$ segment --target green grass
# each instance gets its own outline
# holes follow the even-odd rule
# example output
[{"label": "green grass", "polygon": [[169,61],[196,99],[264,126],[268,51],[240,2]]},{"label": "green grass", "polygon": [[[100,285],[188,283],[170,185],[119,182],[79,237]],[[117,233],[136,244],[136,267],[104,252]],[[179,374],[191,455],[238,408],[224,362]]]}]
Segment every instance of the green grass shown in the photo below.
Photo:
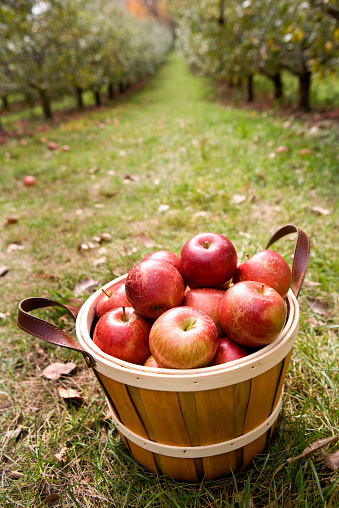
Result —
[{"label": "green grass", "polygon": [[[25,126],[20,136],[8,137],[0,147],[1,217],[0,266],[8,266],[8,272],[0,278],[1,304],[1,444],[2,472],[1,507],[37,507],[51,492],[61,496],[56,506],[149,507],[301,507],[339,506],[339,476],[313,457],[289,463],[287,458],[300,454],[311,441],[338,434],[338,367],[337,362],[338,316],[338,137],[336,126],[327,119],[316,125],[313,116],[303,119],[271,117],[267,112],[227,107],[210,99],[215,92],[206,80],[190,75],[183,61],[174,53],[145,88],[104,108],[65,118],[56,125],[41,124],[34,118]],[[235,245],[240,261],[264,247],[271,234],[285,223],[295,223],[311,235],[312,247],[307,280],[320,285],[304,285],[299,301],[301,312],[300,329],[286,381],[283,409],[272,445],[245,470],[223,479],[192,485],[154,476],[133,461],[109,421],[104,398],[94,377],[77,354],[53,347],[21,332],[15,324],[18,302],[28,296],[46,296],[65,302],[74,296],[74,287],[84,277],[92,277],[101,285],[126,272],[149,251],[165,248],[179,254],[184,241],[199,232],[212,231],[226,235]],[[77,373],[51,382],[40,375],[43,369],[52,362],[76,361]],[[66,404],[58,397],[57,386],[70,387],[82,392],[90,402],[79,407]],[[74,335],[74,324],[59,311],[47,310],[40,314]],[[291,262],[294,243],[285,238],[274,247]],[[327,315],[314,312],[307,302],[312,298],[326,305]],[[28,173],[38,178],[35,187],[25,187],[21,179]],[[50,152],[40,140],[42,135],[58,144],[58,150]],[[19,117],[13,114],[2,118],[4,126],[13,129]],[[92,239],[102,233],[110,233],[111,241],[98,243]],[[9,438],[5,432],[23,426],[18,438]],[[54,454],[67,447],[65,462],[59,463]],[[82,251],[80,244],[93,241],[95,248]],[[233,203],[235,193],[246,197],[241,203]],[[145,246],[145,236],[153,240],[153,246]],[[314,206],[328,211],[326,215],[315,211]],[[289,152],[275,152],[283,144]],[[70,151],[62,152],[60,147],[67,143]],[[309,154],[299,154],[305,148],[312,150]]]}]

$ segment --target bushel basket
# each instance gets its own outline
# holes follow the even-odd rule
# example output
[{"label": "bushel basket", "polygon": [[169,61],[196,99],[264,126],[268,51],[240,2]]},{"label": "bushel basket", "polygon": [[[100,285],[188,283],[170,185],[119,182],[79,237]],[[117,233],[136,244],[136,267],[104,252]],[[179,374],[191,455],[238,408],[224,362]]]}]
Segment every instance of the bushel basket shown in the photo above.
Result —
[{"label": "bushel basket", "polygon": [[[60,346],[80,351],[96,376],[106,397],[113,420],[125,445],[138,463],[156,473],[162,473],[177,480],[193,482],[215,479],[244,468],[250,464],[254,456],[263,452],[270,440],[282,407],[282,390],[299,324],[299,309],[297,298],[305,276],[309,257],[309,236],[294,225],[289,224],[279,229],[268,242],[266,249],[279,239],[291,233],[297,233],[292,270],[292,287],[286,298],[288,313],[285,327],[272,343],[245,358],[216,366],[189,370],[160,369],[136,365],[119,360],[102,352],[91,339],[95,322],[95,308],[102,290],[91,295],[79,311],[46,298],[28,298],[19,303],[18,326],[29,334]],[[76,332],[79,344],[57,327],[30,314],[33,310],[50,306],[62,306],[76,318]],[[125,275],[115,281],[124,280]]]}]

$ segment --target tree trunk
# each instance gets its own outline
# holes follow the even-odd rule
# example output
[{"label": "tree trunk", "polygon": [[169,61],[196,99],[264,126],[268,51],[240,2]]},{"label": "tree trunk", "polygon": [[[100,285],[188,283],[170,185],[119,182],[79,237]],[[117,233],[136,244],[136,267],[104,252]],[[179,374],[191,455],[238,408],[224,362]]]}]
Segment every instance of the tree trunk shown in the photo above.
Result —
[{"label": "tree trunk", "polygon": [[274,98],[277,100],[281,99],[283,96],[283,86],[280,72],[278,72],[271,78],[274,84]]},{"label": "tree trunk", "polygon": [[114,89],[113,82],[112,84],[111,82],[108,86],[108,97],[110,100],[114,99],[114,94],[115,96]]},{"label": "tree trunk", "polygon": [[299,96],[298,109],[305,111],[310,111],[311,108],[310,103],[310,92],[311,78],[311,74],[309,71],[305,70],[303,74],[299,75]]},{"label": "tree trunk", "polygon": [[254,97],[253,80],[253,75],[249,75],[247,78],[247,93],[248,91],[247,98],[247,102],[253,102]]},{"label": "tree trunk", "polygon": [[8,100],[7,95],[3,95],[2,97],[3,107],[5,110],[9,111],[10,107],[9,109],[9,104]]},{"label": "tree trunk", "polygon": [[120,82],[119,85],[119,93],[121,94],[125,93],[126,89],[126,88],[123,82]]},{"label": "tree trunk", "polygon": [[101,106],[102,103],[101,100],[100,90],[98,88],[94,88],[96,89],[93,89],[94,96],[95,98],[95,102],[96,106]]},{"label": "tree trunk", "polygon": [[47,120],[51,120],[53,119],[53,115],[52,113],[50,100],[46,91],[47,90],[41,89],[39,89],[39,92],[41,100],[41,104],[43,109],[44,115]]},{"label": "tree trunk", "polygon": [[75,89],[77,100],[77,106],[80,111],[84,110],[83,93],[83,92],[82,88],[78,87],[75,87]]}]

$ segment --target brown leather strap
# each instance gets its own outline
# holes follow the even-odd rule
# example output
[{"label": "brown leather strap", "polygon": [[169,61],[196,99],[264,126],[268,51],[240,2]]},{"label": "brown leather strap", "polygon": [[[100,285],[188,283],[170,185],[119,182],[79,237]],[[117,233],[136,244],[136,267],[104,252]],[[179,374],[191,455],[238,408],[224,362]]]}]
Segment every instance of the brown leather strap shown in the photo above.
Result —
[{"label": "brown leather strap", "polygon": [[18,310],[17,324],[22,330],[31,335],[56,345],[77,351],[82,353],[86,362],[89,367],[94,367],[96,362],[92,356],[78,345],[69,335],[54,325],[34,316],[30,314],[31,311],[47,307],[56,306],[62,307],[70,313],[75,319],[79,311],[72,306],[64,305],[56,301],[46,298],[32,297],[23,300],[19,303]]},{"label": "brown leather strap", "polygon": [[292,233],[297,233],[296,243],[294,253],[292,269],[292,290],[297,299],[299,294],[305,277],[309,259],[310,251],[310,239],[308,234],[293,224],[287,224],[275,232],[267,244],[266,249],[268,248],[279,239]]}]

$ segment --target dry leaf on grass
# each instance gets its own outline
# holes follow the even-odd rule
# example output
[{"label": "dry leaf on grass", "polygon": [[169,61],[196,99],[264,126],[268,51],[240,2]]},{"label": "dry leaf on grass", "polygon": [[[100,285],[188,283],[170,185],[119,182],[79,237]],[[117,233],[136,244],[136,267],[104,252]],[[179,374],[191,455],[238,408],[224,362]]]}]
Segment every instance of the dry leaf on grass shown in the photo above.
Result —
[{"label": "dry leaf on grass", "polygon": [[67,458],[67,449],[66,447],[62,447],[60,451],[54,455],[54,456],[58,462],[65,463]]},{"label": "dry leaf on grass", "polygon": [[18,438],[21,433],[23,426],[21,425],[19,425],[16,429],[12,430],[8,430],[6,433],[6,438],[10,439],[14,439]]},{"label": "dry leaf on grass", "polygon": [[59,501],[60,497],[60,495],[55,493],[51,493],[53,494],[50,494],[42,500],[41,508],[44,507],[50,507],[57,503]]},{"label": "dry leaf on grass", "polygon": [[304,287],[320,287],[321,285],[321,283],[319,282],[315,282],[305,278],[303,284]]},{"label": "dry leaf on grass", "polygon": [[7,473],[6,471],[6,476],[11,479],[13,480],[17,480],[21,478],[22,478],[23,475],[24,474],[18,471],[8,471]]},{"label": "dry leaf on grass", "polygon": [[66,400],[72,400],[78,402],[83,402],[88,403],[88,401],[87,397],[84,397],[80,395],[80,393],[73,389],[72,388],[66,389],[62,387],[58,387],[58,393],[60,397]]},{"label": "dry leaf on grass", "polygon": [[312,211],[320,215],[324,215],[326,216],[331,214],[330,210],[317,206],[311,208]]},{"label": "dry leaf on grass", "polygon": [[91,278],[83,278],[75,285],[74,290],[74,295],[77,297],[86,294],[90,294],[94,292],[98,288],[99,282]]},{"label": "dry leaf on grass", "polygon": [[55,363],[51,364],[43,370],[42,375],[48,379],[52,380],[56,380],[58,379],[63,375],[67,375],[69,374],[77,367],[75,363],[71,362],[67,362],[69,363]]},{"label": "dry leaf on grass", "polygon": [[154,246],[156,244],[148,234],[147,232],[141,232],[138,236],[137,238],[148,248],[150,248]]},{"label": "dry leaf on grass", "polygon": [[16,217],[7,217],[4,222],[4,225],[7,226],[15,224],[19,221],[18,220]]},{"label": "dry leaf on grass", "polygon": [[2,265],[4,266],[0,266],[0,277],[5,275],[9,270],[9,268],[10,267],[6,266]]},{"label": "dry leaf on grass", "polygon": [[308,446],[307,446],[301,454],[297,456],[287,459],[287,462],[293,462],[297,460],[302,458],[306,458],[316,453],[329,444],[338,439],[338,436],[329,436],[331,437],[321,439],[313,442]]},{"label": "dry leaf on grass", "polygon": [[25,248],[24,246],[18,243],[10,243],[7,247],[7,253],[11,253],[15,251],[22,250]]},{"label": "dry leaf on grass", "polygon": [[319,456],[319,458],[330,470],[335,471],[339,468],[339,450],[331,454],[329,454],[321,450]]},{"label": "dry leaf on grass", "polygon": [[306,299],[312,311],[320,315],[325,315],[329,316],[330,315],[329,308],[328,306],[317,299],[312,299],[308,298]]},{"label": "dry leaf on grass", "polygon": [[245,195],[237,194],[233,194],[230,200],[231,203],[235,204],[239,204],[245,201],[246,200],[246,196]]}]

